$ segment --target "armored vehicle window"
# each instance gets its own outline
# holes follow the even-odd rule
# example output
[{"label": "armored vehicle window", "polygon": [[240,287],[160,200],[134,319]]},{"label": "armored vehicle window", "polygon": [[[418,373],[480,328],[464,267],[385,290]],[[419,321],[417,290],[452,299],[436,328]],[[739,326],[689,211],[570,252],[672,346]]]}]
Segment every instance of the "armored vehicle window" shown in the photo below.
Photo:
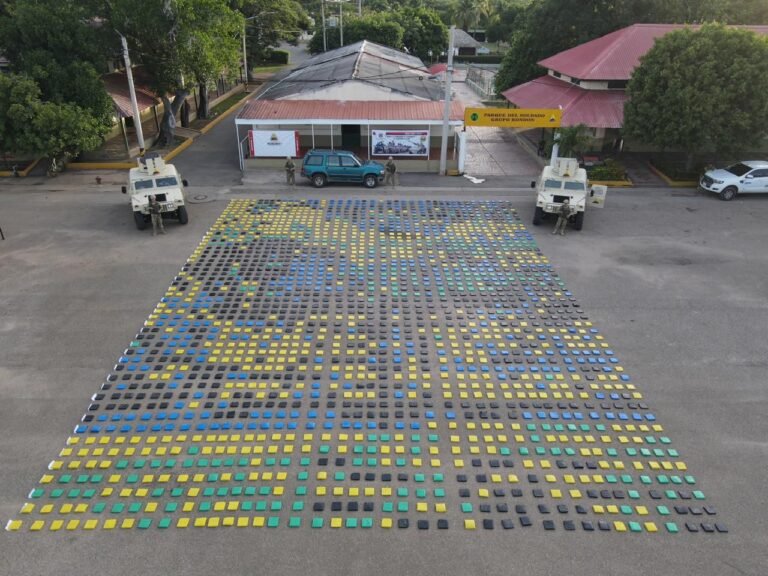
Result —
[{"label": "armored vehicle window", "polygon": [[139,180],[134,182],[134,187],[136,190],[147,189],[153,188],[154,186],[153,180],[149,179],[147,180]]},{"label": "armored vehicle window", "polygon": [[178,182],[176,177],[165,177],[161,178],[156,178],[156,187],[163,187],[178,186]]},{"label": "armored vehicle window", "polygon": [[569,190],[577,190],[581,191],[585,190],[585,186],[583,182],[570,182],[566,181],[564,184],[564,189]]},{"label": "armored vehicle window", "polygon": [[547,179],[544,183],[545,188],[548,188],[559,189],[562,187],[562,183],[560,180],[552,179]]}]

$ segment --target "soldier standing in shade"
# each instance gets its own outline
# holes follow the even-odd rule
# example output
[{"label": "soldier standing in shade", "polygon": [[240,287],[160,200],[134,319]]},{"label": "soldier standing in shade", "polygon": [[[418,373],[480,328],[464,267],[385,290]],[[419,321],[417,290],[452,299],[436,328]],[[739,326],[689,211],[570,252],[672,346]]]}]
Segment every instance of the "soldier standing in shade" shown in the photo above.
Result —
[{"label": "soldier standing in shade", "polygon": [[557,234],[564,235],[566,226],[569,218],[571,214],[571,209],[569,199],[565,198],[558,212],[558,219],[552,234]]},{"label": "soldier standing in shade", "polygon": [[162,208],[154,195],[150,195],[149,198],[149,207],[148,205],[153,231],[153,236],[156,236],[158,227],[159,227],[161,234],[166,234],[164,227],[162,215]]},{"label": "soldier standing in shade", "polygon": [[385,179],[384,184],[386,185],[390,182],[393,188],[395,186],[396,170],[396,166],[392,156],[389,156],[388,161],[385,166]]},{"label": "soldier standing in shade", "polygon": [[295,165],[291,157],[292,156],[287,156],[285,165],[286,177],[286,183],[292,187],[295,187]]}]

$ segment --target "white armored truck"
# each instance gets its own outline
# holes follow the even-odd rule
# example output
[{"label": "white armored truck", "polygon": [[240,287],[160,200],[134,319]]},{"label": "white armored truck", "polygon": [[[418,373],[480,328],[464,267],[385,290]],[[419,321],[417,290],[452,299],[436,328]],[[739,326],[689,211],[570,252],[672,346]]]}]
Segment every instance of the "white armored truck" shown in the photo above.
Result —
[{"label": "white armored truck", "polygon": [[136,225],[139,230],[143,230],[150,221],[149,208],[149,197],[154,195],[161,206],[163,218],[175,218],[182,224],[187,224],[188,216],[184,194],[184,187],[188,185],[187,181],[182,179],[175,167],[171,164],[166,164],[158,154],[149,154],[138,159],[138,166],[130,169],[128,186],[122,186],[122,192],[130,194],[131,205]]},{"label": "white armored truck", "polygon": [[538,181],[531,182],[531,187],[537,190],[536,206],[533,221],[534,226],[541,224],[548,214],[558,214],[565,199],[569,200],[571,211],[570,221],[576,230],[582,230],[585,211],[588,204],[594,207],[602,208],[607,190],[605,186],[589,186],[586,170],[579,167],[577,159],[555,157],[551,165],[545,166]]}]

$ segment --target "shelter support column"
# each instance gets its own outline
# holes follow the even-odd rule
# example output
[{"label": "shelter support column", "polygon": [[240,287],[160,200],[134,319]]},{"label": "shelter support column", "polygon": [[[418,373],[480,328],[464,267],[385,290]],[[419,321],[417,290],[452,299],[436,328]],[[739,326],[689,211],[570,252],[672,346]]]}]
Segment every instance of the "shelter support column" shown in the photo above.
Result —
[{"label": "shelter support column", "polygon": [[457,166],[459,174],[463,174],[464,170],[466,157],[467,137],[467,133],[465,128],[460,131],[456,130],[454,134],[458,137],[458,166]]}]

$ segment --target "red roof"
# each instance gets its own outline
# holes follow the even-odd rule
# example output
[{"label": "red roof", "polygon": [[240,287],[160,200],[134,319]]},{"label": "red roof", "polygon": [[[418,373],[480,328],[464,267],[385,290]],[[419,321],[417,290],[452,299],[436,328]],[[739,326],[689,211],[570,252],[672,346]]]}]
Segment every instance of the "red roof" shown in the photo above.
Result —
[{"label": "red roof", "polygon": [[[444,103],[440,101],[343,101],[321,100],[250,100],[238,114],[237,120],[334,120],[350,120],[364,122],[368,120],[381,121],[437,121],[443,118]],[[464,120],[464,104],[459,101],[452,101],[451,120]]]},{"label": "red roof", "polygon": [[545,76],[507,90],[502,94],[506,99],[521,108],[563,108],[562,126],[568,126],[583,124],[595,128],[620,128],[623,124],[623,111],[624,103],[628,98],[624,90],[587,90],[549,76]]},{"label": "red roof", "polygon": [[436,63],[429,67],[428,70],[432,75],[436,75],[447,71],[447,64],[443,63]]},{"label": "red roof", "polygon": [[[102,82],[107,92],[113,101],[118,113],[122,117],[132,117],[133,114],[127,80],[125,73],[121,71],[108,74],[102,75]],[[156,104],[158,100],[148,87],[143,83],[141,73],[139,68],[133,69],[134,77],[134,83],[138,108],[140,113]]]},{"label": "red roof", "polygon": [[[588,80],[629,80],[634,69],[638,66],[640,58],[650,50],[656,39],[674,30],[685,28],[687,25],[675,24],[635,24],[562,52],[538,62],[539,65],[577,79]],[[768,35],[768,26],[734,26],[734,28],[744,28],[760,34]],[[690,28],[696,29],[701,26],[694,25]]]}]

